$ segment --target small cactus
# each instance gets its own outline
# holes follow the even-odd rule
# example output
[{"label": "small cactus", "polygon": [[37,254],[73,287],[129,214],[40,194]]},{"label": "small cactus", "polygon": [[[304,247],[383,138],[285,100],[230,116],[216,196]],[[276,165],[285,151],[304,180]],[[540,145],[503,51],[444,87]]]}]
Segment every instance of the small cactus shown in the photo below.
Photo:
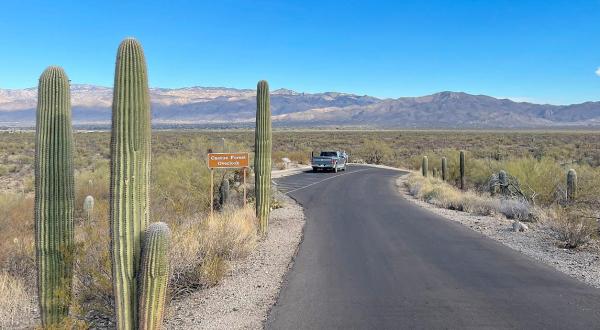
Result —
[{"label": "small cactus", "polygon": [[441,170],[442,180],[447,181],[448,179],[448,175],[447,158],[445,157],[443,157],[442,160]]},{"label": "small cactus", "polygon": [[438,176],[438,170],[437,168],[433,168],[433,170],[432,174],[433,178],[437,178]]},{"label": "small cactus", "polygon": [[577,174],[575,170],[574,169],[570,169],[567,174],[567,200],[570,201],[574,201],[577,195],[577,184],[578,186],[577,178]]},{"label": "small cactus", "polygon": [[225,177],[221,182],[220,186],[219,187],[219,204],[222,209],[229,201],[229,197],[230,187],[229,180]]},{"label": "small cactus", "polygon": [[421,166],[422,172],[423,177],[428,177],[428,158],[427,156],[423,156],[422,163],[422,168]]},{"label": "small cactus", "polygon": [[91,221],[93,217],[94,199],[91,195],[88,195],[84,200],[83,208],[86,215],[86,219],[88,222]]},{"label": "small cactus", "polygon": [[465,161],[465,152],[461,150],[460,153],[459,159],[460,165],[460,189],[465,191],[466,187],[465,167],[466,166]]},{"label": "small cactus", "polygon": [[167,289],[169,277],[169,255],[170,233],[168,226],[162,222],[157,222],[149,225],[145,233],[144,244],[142,252],[140,271],[139,300],[139,329],[144,330],[160,329],[163,321]]},{"label": "small cactus", "polygon": [[70,87],[68,77],[61,67],[49,67],[42,74],[39,80],[35,144],[35,239],[38,285],[38,298],[42,323],[46,328],[59,323],[68,315],[71,296],[73,265],[74,237],[73,217],[74,203],[74,176],[73,167]]},{"label": "small cactus", "polygon": [[113,291],[115,299],[115,315],[118,329],[138,329],[138,301],[137,290],[139,279],[140,256],[144,233],[149,221],[149,186],[150,164],[150,102],[146,64],[142,48],[137,40],[128,38],[121,43],[118,49],[116,64],[112,111],[111,150],[110,203],[111,250],[113,283]]},{"label": "small cactus", "polygon": [[499,183],[500,193],[505,196],[509,194],[509,188],[508,175],[505,170],[501,170],[498,175],[498,179]]},{"label": "small cactus", "polygon": [[258,230],[260,235],[266,235],[268,231],[268,221],[270,210],[271,186],[271,160],[272,142],[271,119],[269,88],[268,83],[263,80],[258,82],[257,89],[257,104],[256,119],[255,142],[255,164],[254,168],[255,176],[256,215],[258,220]]}]

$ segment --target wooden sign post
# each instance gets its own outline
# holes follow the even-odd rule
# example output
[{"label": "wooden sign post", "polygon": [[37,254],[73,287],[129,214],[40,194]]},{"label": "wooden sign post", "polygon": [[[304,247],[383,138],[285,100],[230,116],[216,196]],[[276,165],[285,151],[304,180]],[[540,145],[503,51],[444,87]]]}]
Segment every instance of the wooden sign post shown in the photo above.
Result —
[{"label": "wooden sign post", "polygon": [[213,173],[215,168],[231,169],[232,168],[243,168],[243,199],[244,207],[246,204],[246,171],[249,166],[249,153],[208,153],[208,166],[210,170],[211,174],[210,183],[210,215],[212,219],[213,214],[214,204],[213,199],[214,183],[213,178],[214,174]]}]

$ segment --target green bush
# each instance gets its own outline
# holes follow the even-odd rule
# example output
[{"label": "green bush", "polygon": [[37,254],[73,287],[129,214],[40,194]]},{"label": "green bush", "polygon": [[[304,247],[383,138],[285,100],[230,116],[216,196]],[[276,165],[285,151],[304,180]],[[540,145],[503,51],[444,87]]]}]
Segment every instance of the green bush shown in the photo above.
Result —
[{"label": "green bush", "polygon": [[[152,210],[153,218],[158,219],[164,219],[164,215],[170,215],[179,218],[192,216],[198,213],[205,212],[209,209],[211,196],[207,193],[210,183],[210,172],[205,162],[196,158],[190,158],[182,156],[166,156],[159,156],[153,163],[151,182],[152,190]],[[215,191],[218,183],[215,178]]]}]

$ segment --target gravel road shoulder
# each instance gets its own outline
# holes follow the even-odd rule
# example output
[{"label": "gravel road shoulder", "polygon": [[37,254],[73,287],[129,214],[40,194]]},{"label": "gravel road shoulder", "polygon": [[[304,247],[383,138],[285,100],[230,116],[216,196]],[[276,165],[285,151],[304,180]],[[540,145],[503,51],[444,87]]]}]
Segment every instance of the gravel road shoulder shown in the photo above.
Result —
[{"label": "gravel road shoulder", "polygon": [[458,222],[474,230],[530,257],[543,262],[568,275],[595,287],[600,288],[600,245],[598,241],[593,241],[576,250],[565,249],[558,246],[558,242],[552,230],[542,223],[527,223],[530,229],[525,232],[512,232],[512,220],[501,217],[480,216],[458,211],[441,208],[417,199],[410,194],[405,184],[408,176],[404,175],[398,178],[396,184],[401,195],[406,199],[434,213],[453,221]]},{"label": "gravel road shoulder", "polygon": [[167,314],[168,318],[165,322],[166,329],[262,329],[268,313],[277,298],[286,273],[291,266],[299,244],[301,240],[305,220],[302,207],[290,198],[277,192],[276,198],[283,201],[284,206],[271,212],[268,237],[260,242],[256,249],[248,258],[233,263],[229,272],[220,284],[214,287],[196,292],[186,298],[172,303]]}]

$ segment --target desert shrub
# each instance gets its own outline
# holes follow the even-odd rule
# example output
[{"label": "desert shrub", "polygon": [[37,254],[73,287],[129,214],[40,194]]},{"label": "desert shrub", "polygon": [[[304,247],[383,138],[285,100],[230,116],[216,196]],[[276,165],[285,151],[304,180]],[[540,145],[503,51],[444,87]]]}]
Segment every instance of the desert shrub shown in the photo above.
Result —
[{"label": "desert shrub", "polygon": [[533,214],[532,207],[526,200],[522,199],[513,199],[501,198],[499,201],[499,209],[500,213],[504,215],[509,219],[513,219],[521,221],[530,221],[534,219]]},{"label": "desert shrub", "polygon": [[526,200],[512,199],[500,199],[494,198],[472,191],[463,192],[437,178],[424,178],[420,174],[412,173],[407,180],[407,184],[410,194],[429,203],[433,204],[440,207],[467,212],[474,214],[487,216],[490,215],[501,214],[510,219],[516,219],[522,221],[531,221],[536,220],[539,216],[536,211]]},{"label": "desert shrub", "polygon": [[241,209],[226,208],[222,213],[215,213],[214,218],[207,217],[200,221],[191,220],[184,223],[173,225],[173,246],[171,252],[172,271],[171,280],[171,296],[176,298],[200,287],[207,287],[217,284],[226,273],[229,261],[245,257],[254,249],[257,243],[256,222],[253,208],[249,206]]},{"label": "desert shrub", "polygon": [[350,156],[353,158],[360,158],[370,164],[385,164],[389,162],[394,155],[393,151],[387,144],[383,143],[373,140],[368,140],[364,142],[364,143],[355,153]]},{"label": "desert shrub", "polygon": [[6,165],[0,164],[0,177],[3,176],[7,175],[10,171],[10,167]]},{"label": "desert shrub", "polygon": [[499,204],[498,200],[494,199],[484,196],[479,195],[473,192],[462,193],[462,198],[460,199],[462,202],[462,210],[474,214],[487,216],[492,215],[499,213]]},{"label": "desert shrub", "polygon": [[551,227],[556,233],[557,237],[566,248],[576,248],[586,243],[597,233],[598,225],[595,219],[579,209],[571,207],[566,207],[555,210],[555,215],[551,221]]},{"label": "desert shrub", "polygon": [[35,278],[36,274],[35,263],[33,209],[33,197],[18,193],[2,193],[0,196],[0,268],[11,276],[22,279],[27,288],[33,288],[35,285]]},{"label": "desert shrub", "polygon": [[0,329],[30,328],[34,325],[34,321],[31,316],[35,313],[35,300],[33,294],[26,289],[26,285],[18,278],[4,272],[0,272],[0,297]]},{"label": "desert shrub", "polygon": [[[103,198],[95,199],[94,208],[94,213],[91,221],[81,221],[76,228],[76,255],[74,269],[74,312],[75,316],[88,321],[90,326],[94,327],[99,324],[110,324],[113,320],[113,302],[112,283],[111,262],[109,249],[110,237],[108,215],[109,209],[108,200]],[[82,213],[82,203],[76,205],[76,213]]]},{"label": "desert shrub", "polygon": [[210,173],[205,162],[195,158],[180,156],[160,156],[153,162],[152,173],[152,214],[155,219],[168,222],[167,218],[175,218],[179,220],[189,217],[208,210],[211,196],[207,193],[210,182]]},{"label": "desert shrub", "polygon": [[272,156],[273,164],[283,164],[282,158],[286,158],[290,159],[294,163],[303,164],[307,165],[310,164],[311,150],[306,148],[302,148],[301,150],[278,150],[273,152]]},{"label": "desert shrub", "polygon": [[246,207],[246,208],[234,210],[226,210],[225,212],[215,215],[212,219],[209,217],[203,221],[203,224],[200,239],[200,249],[206,255],[217,255],[221,256],[227,260],[232,260],[247,256],[254,248],[257,242],[255,214],[252,207]]}]

